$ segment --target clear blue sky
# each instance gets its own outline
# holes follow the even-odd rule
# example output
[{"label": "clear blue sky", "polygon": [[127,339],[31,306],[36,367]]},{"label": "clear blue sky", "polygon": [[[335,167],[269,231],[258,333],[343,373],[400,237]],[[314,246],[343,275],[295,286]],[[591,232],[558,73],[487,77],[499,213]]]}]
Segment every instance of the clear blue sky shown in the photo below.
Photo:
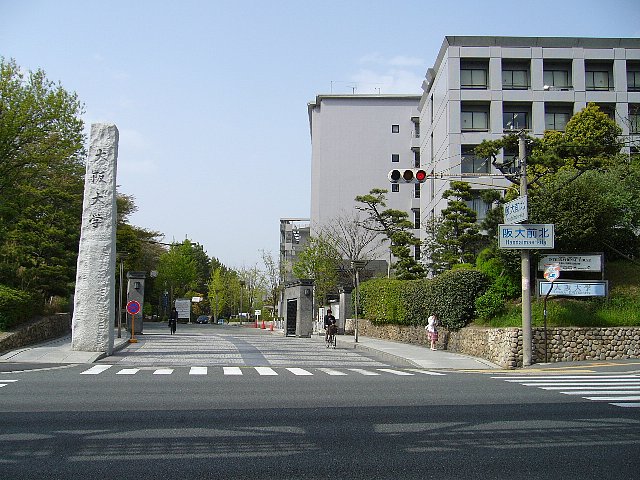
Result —
[{"label": "clear blue sky", "polygon": [[133,195],[139,210],[130,219],[134,225],[164,233],[166,242],[191,238],[230,268],[260,264],[260,249],[278,255],[280,217],[308,217],[310,201],[310,138],[306,104],[319,94],[334,93],[389,93],[419,94],[426,69],[432,66],[445,35],[640,37],[640,2],[636,0],[599,0],[512,2],[499,1],[357,0],[209,0],[109,0],[0,0],[0,55],[14,60],[27,71],[42,68],[50,79],[77,93],[86,106],[85,123],[114,122],[120,130],[118,181],[120,192]]}]

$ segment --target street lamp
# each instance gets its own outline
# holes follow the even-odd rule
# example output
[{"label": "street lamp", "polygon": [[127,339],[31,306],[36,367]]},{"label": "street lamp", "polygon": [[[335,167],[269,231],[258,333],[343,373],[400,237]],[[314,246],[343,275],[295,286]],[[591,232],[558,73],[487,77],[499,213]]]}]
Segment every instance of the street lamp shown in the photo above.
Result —
[{"label": "street lamp", "polygon": [[351,267],[355,272],[355,284],[356,289],[355,310],[354,340],[356,344],[358,341],[359,330],[358,325],[359,295],[359,271],[363,269],[366,266],[367,262],[362,260],[352,260],[351,263]]}]

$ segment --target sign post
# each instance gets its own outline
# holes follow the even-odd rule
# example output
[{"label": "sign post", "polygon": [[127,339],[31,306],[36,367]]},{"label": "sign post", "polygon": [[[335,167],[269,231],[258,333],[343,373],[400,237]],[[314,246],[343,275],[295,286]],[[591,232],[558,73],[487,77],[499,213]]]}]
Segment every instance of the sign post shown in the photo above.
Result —
[{"label": "sign post", "polygon": [[127,312],[131,315],[132,326],[131,331],[131,336],[128,343],[137,343],[137,339],[135,339],[135,315],[140,312],[141,307],[139,302],[135,301],[136,300],[132,300],[127,303],[126,308]]},{"label": "sign post", "polygon": [[554,282],[556,280],[560,277],[560,265],[556,263],[553,264],[545,265],[544,277],[547,281],[551,282],[551,287],[547,293],[544,298],[543,307],[544,329],[544,340],[545,362],[546,364],[548,362],[547,323],[547,300],[550,293],[553,288]]}]

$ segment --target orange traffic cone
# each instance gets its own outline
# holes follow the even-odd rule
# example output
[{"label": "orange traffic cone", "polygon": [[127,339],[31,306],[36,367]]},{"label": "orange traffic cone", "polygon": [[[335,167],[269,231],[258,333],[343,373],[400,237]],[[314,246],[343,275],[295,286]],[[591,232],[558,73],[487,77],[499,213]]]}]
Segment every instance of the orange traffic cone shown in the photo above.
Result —
[{"label": "orange traffic cone", "polygon": [[274,323],[272,320],[270,326],[270,331],[273,331],[274,329]]},{"label": "orange traffic cone", "polygon": [[262,327],[261,327],[262,329],[266,329],[265,321],[263,319],[262,323]]}]

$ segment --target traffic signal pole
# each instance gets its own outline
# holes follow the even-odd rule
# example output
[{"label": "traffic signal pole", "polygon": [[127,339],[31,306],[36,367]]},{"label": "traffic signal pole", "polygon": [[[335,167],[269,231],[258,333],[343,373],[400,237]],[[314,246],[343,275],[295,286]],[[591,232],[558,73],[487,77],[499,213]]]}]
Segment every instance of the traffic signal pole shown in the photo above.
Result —
[{"label": "traffic signal pole", "polygon": [[[531,318],[531,299],[530,276],[530,259],[529,250],[525,249],[521,249],[521,254],[522,298],[522,325],[523,347],[523,366],[530,366],[532,363],[532,341]],[[519,132],[519,148],[520,170],[520,196],[527,196],[526,154],[525,131]]]}]

